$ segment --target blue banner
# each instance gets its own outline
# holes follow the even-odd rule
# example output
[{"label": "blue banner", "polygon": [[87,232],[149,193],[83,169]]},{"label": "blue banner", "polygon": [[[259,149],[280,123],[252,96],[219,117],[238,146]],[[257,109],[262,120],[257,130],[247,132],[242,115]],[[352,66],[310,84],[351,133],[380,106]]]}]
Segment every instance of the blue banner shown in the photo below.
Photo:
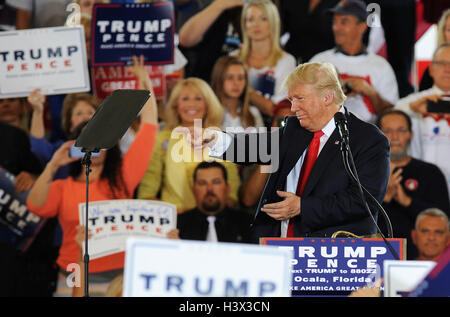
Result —
[{"label": "blue banner", "polygon": [[[395,259],[382,239],[328,238],[262,238],[263,245],[277,246],[294,250],[294,257],[292,267],[293,278],[291,291],[293,296],[300,296],[304,295],[321,296],[346,295],[359,288],[374,282],[383,276],[383,261]],[[404,239],[387,239],[399,256],[401,260],[405,259],[405,248]]]},{"label": "blue banner", "polygon": [[3,168],[0,167],[0,240],[14,246],[19,250],[24,251],[28,248],[44,223],[44,220],[28,211],[26,204],[26,199],[29,192],[17,193],[14,187],[15,176]]},{"label": "blue banner", "polygon": [[421,283],[417,286],[415,290],[405,295],[411,297],[450,297],[450,245],[448,245],[444,252],[437,260],[437,264],[433,269]]},{"label": "blue banner", "polygon": [[133,55],[139,56],[144,54],[145,64],[155,65],[170,64],[174,64],[174,15],[173,6],[171,1],[159,2],[137,4],[95,4],[93,10],[91,32],[91,57],[93,66],[108,66],[131,65]]}]

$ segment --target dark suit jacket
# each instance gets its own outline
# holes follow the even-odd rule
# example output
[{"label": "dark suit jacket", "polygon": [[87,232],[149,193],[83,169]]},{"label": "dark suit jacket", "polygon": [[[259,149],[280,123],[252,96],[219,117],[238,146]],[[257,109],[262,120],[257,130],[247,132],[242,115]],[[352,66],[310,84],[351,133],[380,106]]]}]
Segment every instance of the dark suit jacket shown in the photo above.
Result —
[{"label": "dark suit jacket", "polygon": [[[376,227],[362,203],[357,186],[353,183],[345,171],[340,150],[340,139],[338,129],[335,129],[320,153],[308,179],[301,198],[301,214],[294,218],[294,237],[328,237],[338,230],[344,230],[359,235],[376,234]],[[233,135],[233,142],[224,154],[223,158],[237,163],[248,164],[256,157],[259,164],[267,164],[260,152],[265,150],[266,145],[260,145],[266,142],[270,150],[271,162],[274,162],[274,156],[279,150],[279,167],[269,177],[259,202],[252,228],[251,241],[257,243],[260,237],[279,237],[281,233],[280,222],[259,211],[264,204],[277,202],[283,200],[277,195],[276,190],[285,190],[287,176],[310,143],[313,133],[301,127],[297,117],[287,117],[285,126],[270,133],[238,133]],[[381,203],[386,191],[389,178],[389,144],[387,139],[377,127],[361,120],[346,111],[350,140],[350,146],[361,184]],[[373,215],[377,220],[377,208],[368,200],[369,205]],[[245,149],[245,157],[239,155],[238,149]],[[279,142],[278,146],[273,142]]]},{"label": "dark suit jacket", "polygon": [[[250,234],[250,227],[252,220],[250,214],[243,211],[226,208],[224,210],[217,214],[215,224],[217,236],[219,242],[240,242],[242,243],[249,242]],[[177,220],[177,227],[180,232],[179,234],[181,239],[196,240],[206,240],[207,233],[209,224],[207,220],[207,215],[195,208],[178,215]]]}]

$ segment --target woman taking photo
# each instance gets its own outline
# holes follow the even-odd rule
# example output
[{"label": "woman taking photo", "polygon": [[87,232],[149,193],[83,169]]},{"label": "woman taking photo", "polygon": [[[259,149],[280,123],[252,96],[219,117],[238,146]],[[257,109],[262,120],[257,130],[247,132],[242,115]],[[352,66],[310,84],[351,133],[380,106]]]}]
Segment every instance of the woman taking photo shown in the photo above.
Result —
[{"label": "woman taking photo", "polygon": [[[71,145],[75,143],[75,139],[62,144],[52,157],[30,191],[27,201],[28,210],[41,217],[46,218],[57,216],[63,230],[63,241],[57,261],[58,266],[64,273],[70,263],[77,263],[79,256],[79,251],[75,241],[76,229],[79,224],[79,216],[78,205],[85,202],[86,181],[85,167],[80,164],[80,159],[69,157]],[[139,131],[128,152],[122,157],[118,144],[109,150],[100,150],[100,156],[92,159],[89,190],[90,201],[118,199],[131,199],[135,190],[143,176],[149,163],[157,130],[157,116],[156,101],[147,76],[147,80],[143,88],[151,91],[151,96],[140,112],[141,123]],[[109,256],[101,257],[90,262],[90,273],[94,273],[91,277],[113,278],[114,274],[107,274],[123,268],[124,260],[124,252]],[[53,180],[55,172],[61,167],[69,164],[69,177],[62,180]],[[134,67],[136,72],[145,72],[142,59],[141,64]],[[76,132],[81,133],[81,128]]]}]

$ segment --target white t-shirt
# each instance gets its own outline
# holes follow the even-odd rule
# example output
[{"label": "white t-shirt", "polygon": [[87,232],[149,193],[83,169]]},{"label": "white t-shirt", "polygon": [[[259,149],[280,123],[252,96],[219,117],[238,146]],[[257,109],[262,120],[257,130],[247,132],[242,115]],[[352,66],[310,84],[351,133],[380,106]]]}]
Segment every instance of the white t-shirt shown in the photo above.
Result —
[{"label": "white t-shirt", "polygon": [[37,28],[58,26],[62,26],[65,24],[67,16],[70,14],[70,11],[66,11],[67,5],[73,1],[69,0],[6,0],[7,4],[14,8],[26,10],[32,12],[32,23],[30,28]]},{"label": "white t-shirt", "polygon": [[186,58],[179,49],[177,45],[174,48],[174,64],[172,64],[164,65],[164,71],[166,75],[174,72],[184,67],[187,63],[188,62]]},{"label": "white t-shirt", "polygon": [[410,108],[410,103],[415,101],[425,96],[436,94],[447,94],[434,85],[432,88],[419,92],[411,94],[399,100],[395,106],[395,108],[403,111],[410,115],[412,122],[413,137],[410,145],[409,152],[412,157],[417,158],[436,165],[441,169],[447,180],[447,185],[450,190],[450,120],[443,119],[437,120],[433,117],[414,112]]},{"label": "white t-shirt", "polygon": [[[356,77],[366,80],[377,92],[382,98],[394,104],[398,101],[398,87],[394,71],[388,62],[382,57],[372,53],[350,56],[338,51],[335,48],[319,53],[312,57],[311,62],[330,62],[336,67],[341,79]],[[358,95],[348,97],[344,104],[348,109],[362,120],[373,123],[376,119],[376,115],[369,98]]]},{"label": "white t-shirt", "polygon": [[[275,67],[265,67],[258,69],[251,67],[248,68],[249,76],[249,82],[251,87],[262,94],[265,98],[272,100],[275,104],[286,98],[287,92],[281,90],[281,86],[284,80],[296,67],[296,60],[294,56],[286,52],[283,55],[279,60]],[[238,51],[236,50],[229,54],[234,56],[237,55]]]}]

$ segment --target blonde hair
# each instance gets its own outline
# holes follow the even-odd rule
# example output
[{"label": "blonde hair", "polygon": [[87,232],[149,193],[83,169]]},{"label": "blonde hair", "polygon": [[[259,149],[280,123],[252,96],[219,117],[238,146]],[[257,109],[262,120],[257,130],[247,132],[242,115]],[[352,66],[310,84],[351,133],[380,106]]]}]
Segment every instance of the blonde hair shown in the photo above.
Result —
[{"label": "blonde hair", "polygon": [[284,81],[282,85],[283,88],[289,90],[295,85],[300,84],[309,84],[313,85],[315,91],[320,95],[332,91],[334,96],[334,102],[338,105],[343,104],[346,99],[346,97],[342,89],[336,69],[333,64],[328,62],[322,63],[314,62],[316,63],[306,63],[298,65],[288,76]]},{"label": "blonde hair", "polygon": [[275,67],[277,63],[282,57],[284,53],[280,45],[280,17],[276,5],[269,0],[249,0],[244,6],[242,10],[241,19],[242,41],[242,47],[238,52],[238,56],[242,61],[247,61],[251,50],[251,43],[245,27],[247,10],[251,7],[255,6],[261,9],[267,17],[270,25],[271,35],[271,52],[265,64],[270,67]]},{"label": "blonde hair", "polygon": [[224,111],[218,99],[209,85],[203,79],[192,77],[190,78],[182,79],[176,84],[172,91],[166,107],[166,129],[173,129],[181,124],[181,120],[178,111],[178,100],[183,88],[188,87],[192,88],[197,91],[201,95],[205,102],[207,107],[205,116],[202,123],[203,127],[220,127],[222,123],[224,115]]},{"label": "blonde hair", "polygon": [[224,83],[227,69],[232,65],[236,65],[241,66],[244,70],[246,81],[245,85],[244,90],[239,98],[241,102],[241,110],[239,116],[243,123],[247,127],[251,127],[255,125],[255,119],[253,115],[250,111],[250,105],[249,98],[250,100],[248,70],[244,63],[238,58],[234,56],[223,56],[218,59],[213,68],[211,79],[211,86],[216,95],[222,104],[225,98]]},{"label": "blonde hair", "polygon": [[99,99],[91,94],[85,93],[72,93],[74,94],[69,94],[65,97],[61,114],[62,122],[62,127],[65,134],[69,136],[71,132],[71,122],[72,114],[73,110],[78,102],[83,101],[91,105],[95,109],[99,108],[100,103]]},{"label": "blonde hair", "polygon": [[445,39],[445,26],[447,18],[450,16],[450,8],[443,12],[437,26],[438,33],[437,46],[439,46],[443,43],[446,42]]}]

